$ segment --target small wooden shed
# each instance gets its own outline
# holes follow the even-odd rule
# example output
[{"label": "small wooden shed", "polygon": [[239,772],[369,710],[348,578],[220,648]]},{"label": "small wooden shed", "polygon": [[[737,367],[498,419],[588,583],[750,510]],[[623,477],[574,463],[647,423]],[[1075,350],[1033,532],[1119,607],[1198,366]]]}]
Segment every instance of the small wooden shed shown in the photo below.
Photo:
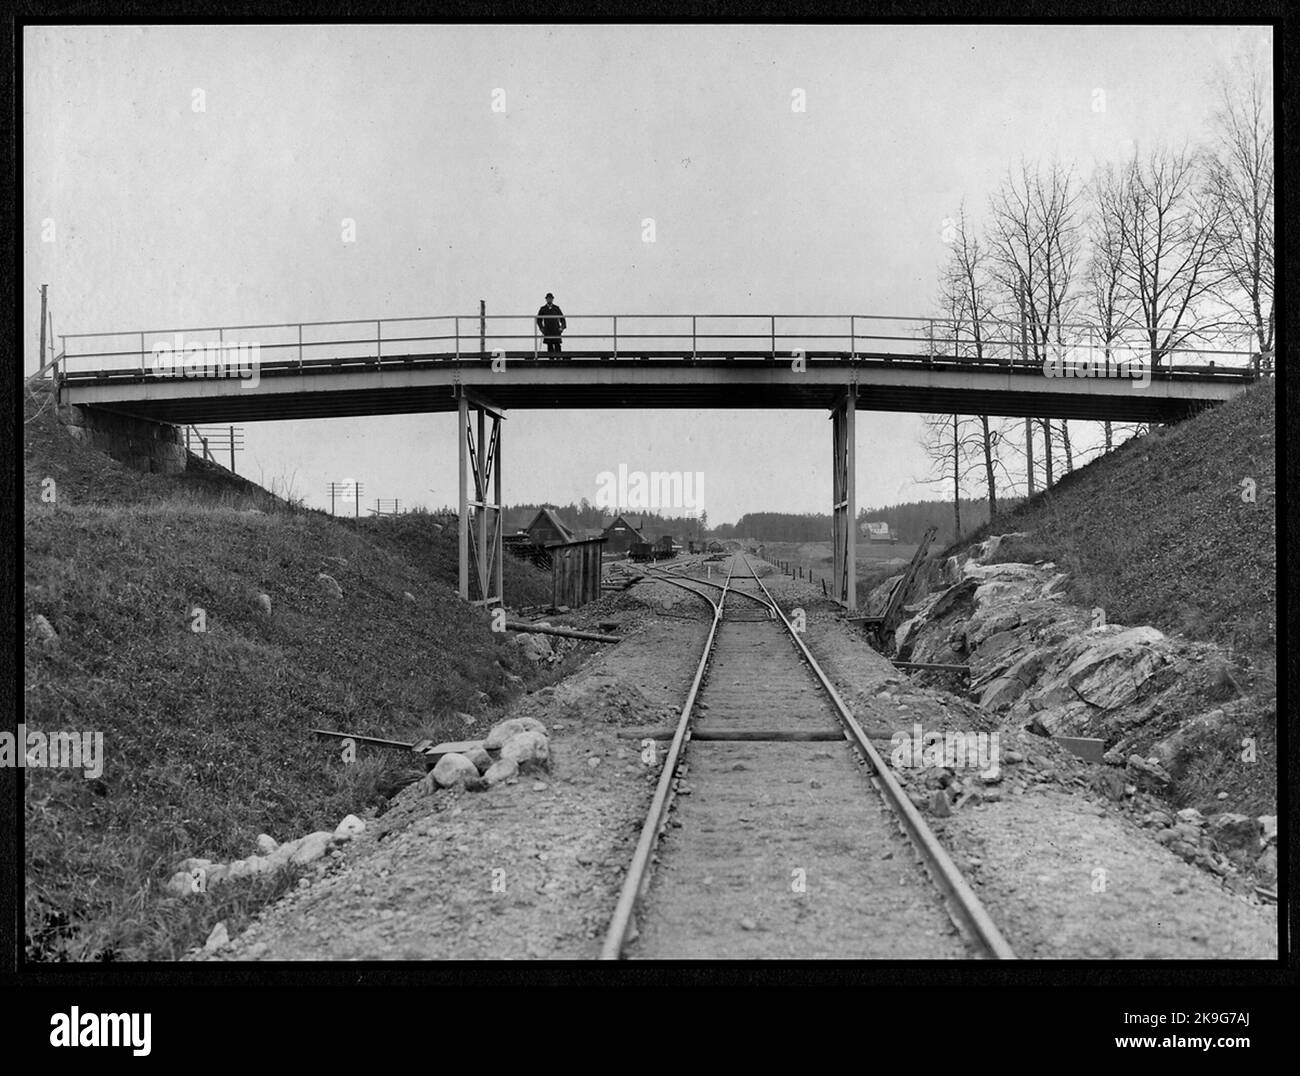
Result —
[{"label": "small wooden shed", "polygon": [[602,548],[605,542],[604,537],[548,545],[547,550],[551,557],[552,575],[552,604],[557,607],[564,606],[575,608],[599,598],[601,594]]}]

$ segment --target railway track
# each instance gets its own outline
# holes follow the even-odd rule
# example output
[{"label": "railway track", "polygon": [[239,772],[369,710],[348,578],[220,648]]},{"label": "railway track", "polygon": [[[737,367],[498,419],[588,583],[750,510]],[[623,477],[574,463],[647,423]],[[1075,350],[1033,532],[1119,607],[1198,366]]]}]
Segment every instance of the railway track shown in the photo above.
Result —
[{"label": "railway track", "polygon": [[742,553],[729,558],[721,583],[684,575],[699,562],[646,570],[647,578],[693,592],[712,610],[712,622],[602,947],[602,959],[839,957],[852,959],[1013,958],[1014,953]]}]

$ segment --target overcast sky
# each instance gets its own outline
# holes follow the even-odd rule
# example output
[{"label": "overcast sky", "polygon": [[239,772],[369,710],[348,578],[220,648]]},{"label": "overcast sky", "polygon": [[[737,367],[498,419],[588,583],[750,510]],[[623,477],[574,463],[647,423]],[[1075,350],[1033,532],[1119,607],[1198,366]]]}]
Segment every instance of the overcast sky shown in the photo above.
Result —
[{"label": "overcast sky", "polygon": [[[550,290],[567,314],[722,312],[922,315],[932,313],[944,226],[964,198],[976,220],[1009,164],[1057,156],[1082,174],[1158,142],[1202,141],[1211,109],[1206,82],[1214,67],[1257,41],[1271,51],[1270,30],[1226,27],[698,27],[172,27],[27,28],[24,39],[25,368],[36,369],[39,284],[48,282],[56,333],[436,314],[533,313]],[[729,522],[748,510],[830,511],[830,424],[821,412],[513,410],[506,425],[504,488],[507,502],[596,499],[598,472],[617,469],[703,472],[710,521]],[[454,419],[435,415],[249,424],[238,471],[266,485],[287,481],[313,505],[326,505],[328,481],[360,479],[366,495],[434,506],[456,503]],[[931,497],[916,416],[859,412],[857,494],[859,506]],[[654,243],[643,242],[643,219],[654,218]],[[793,90],[803,90],[807,111],[792,111]],[[343,220],[355,221],[355,241],[344,242]]]}]

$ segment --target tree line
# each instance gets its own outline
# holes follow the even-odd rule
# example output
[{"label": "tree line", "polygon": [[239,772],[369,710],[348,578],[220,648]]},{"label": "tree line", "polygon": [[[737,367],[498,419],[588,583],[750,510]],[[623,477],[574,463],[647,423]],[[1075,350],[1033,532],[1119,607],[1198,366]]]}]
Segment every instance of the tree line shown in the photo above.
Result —
[{"label": "tree line", "polygon": [[[1037,364],[1060,363],[1063,355],[1080,353],[1101,369],[1114,370],[1123,359],[1155,372],[1173,365],[1203,365],[1248,341],[1257,372],[1272,371],[1274,344],[1274,203],[1272,77],[1265,58],[1245,55],[1213,81],[1215,103],[1205,144],[1175,148],[1159,145],[1097,168],[1085,181],[1061,161],[1025,162],[1009,170],[977,223],[964,202],[944,233],[951,252],[940,272],[936,328],[931,331],[931,350],[978,362],[1011,360]],[[923,441],[930,464],[930,481],[948,493],[956,535],[978,524],[962,511],[970,492],[980,492],[995,517],[1007,489],[1020,488],[1031,497],[1092,455],[1147,429],[1141,424],[1087,423],[1083,447],[1066,419],[925,415]]]}]

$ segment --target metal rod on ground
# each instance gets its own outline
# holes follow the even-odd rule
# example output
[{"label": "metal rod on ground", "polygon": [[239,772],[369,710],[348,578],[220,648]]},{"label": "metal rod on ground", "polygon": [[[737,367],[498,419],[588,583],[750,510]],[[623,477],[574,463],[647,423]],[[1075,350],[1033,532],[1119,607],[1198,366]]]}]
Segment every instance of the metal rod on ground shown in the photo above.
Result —
[{"label": "metal rod on ground", "polygon": [[517,621],[506,620],[505,625],[507,630],[522,632],[547,634],[570,638],[608,643],[617,643],[623,641],[620,636],[583,631],[575,629],[559,628],[535,625]]}]

